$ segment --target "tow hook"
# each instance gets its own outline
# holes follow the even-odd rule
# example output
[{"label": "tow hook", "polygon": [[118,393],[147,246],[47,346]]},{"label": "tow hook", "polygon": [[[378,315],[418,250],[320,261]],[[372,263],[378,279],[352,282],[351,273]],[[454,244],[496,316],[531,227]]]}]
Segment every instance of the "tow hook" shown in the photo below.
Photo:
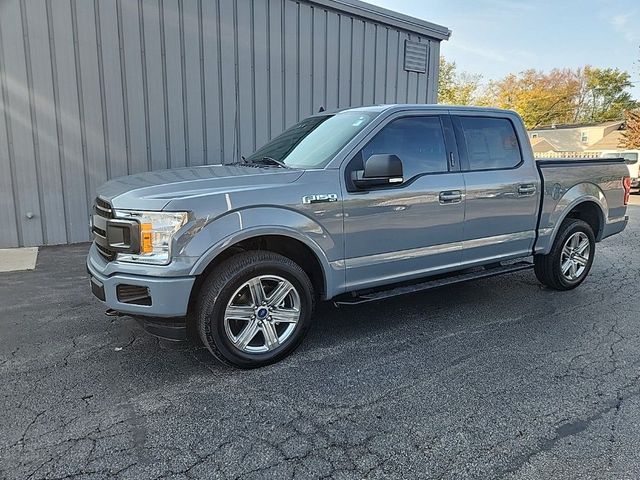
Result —
[{"label": "tow hook", "polygon": [[105,315],[111,317],[119,317],[125,315],[113,309],[108,309],[105,311]]}]

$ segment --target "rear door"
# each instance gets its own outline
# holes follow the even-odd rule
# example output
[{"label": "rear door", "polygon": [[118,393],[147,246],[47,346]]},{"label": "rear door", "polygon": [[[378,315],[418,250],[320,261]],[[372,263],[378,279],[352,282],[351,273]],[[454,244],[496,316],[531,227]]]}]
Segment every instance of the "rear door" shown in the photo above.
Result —
[{"label": "rear door", "polygon": [[[449,116],[433,113],[403,113],[390,118],[365,139],[354,156],[347,162],[343,177],[345,182],[344,204],[345,258],[346,282],[349,290],[396,282],[459,267],[461,256],[464,213],[464,186],[458,163],[454,136]],[[350,172],[363,169],[364,161],[374,154],[395,154],[403,161],[403,183],[396,186],[359,189],[350,183]]]},{"label": "rear door", "polygon": [[506,259],[530,255],[535,241],[540,192],[540,180],[532,154],[523,150],[524,146],[519,143],[517,128],[522,128],[518,118],[498,113],[479,114],[474,112],[467,114],[461,113],[452,117],[460,156],[466,193],[465,219],[463,237],[463,261],[464,265],[489,263]]}]

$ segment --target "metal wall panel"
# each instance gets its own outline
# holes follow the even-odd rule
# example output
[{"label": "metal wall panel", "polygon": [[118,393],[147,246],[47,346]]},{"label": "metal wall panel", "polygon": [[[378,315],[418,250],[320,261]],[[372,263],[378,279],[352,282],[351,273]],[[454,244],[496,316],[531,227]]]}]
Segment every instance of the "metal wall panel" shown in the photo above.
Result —
[{"label": "metal wall panel", "polygon": [[[322,107],[328,110],[375,103],[428,102],[436,101],[439,42],[450,34],[445,28],[352,0],[60,0],[0,0],[0,247],[69,243],[88,240],[87,218],[96,187],[111,178],[147,170],[237,161],[291,125]],[[427,74],[404,70],[404,40],[428,44]]]},{"label": "metal wall panel", "polygon": [[[21,232],[18,227],[18,220],[16,217],[20,210],[19,206],[15,200],[14,181],[13,149],[11,144],[8,139],[11,133],[8,122],[8,110],[5,108],[4,112],[0,112],[0,245],[11,246],[16,246],[22,243]],[[4,61],[1,49],[0,51],[0,100],[4,106],[7,104],[6,74],[4,67]]]},{"label": "metal wall panel", "polygon": [[268,2],[254,2],[253,7],[253,52],[252,61],[254,62],[253,77],[254,82],[253,97],[253,116],[255,132],[255,145],[260,146],[267,142],[270,137],[270,102],[269,98],[270,90],[270,56],[269,43],[270,39],[268,17]]},{"label": "metal wall panel", "polygon": [[168,128],[165,91],[166,86],[164,72],[164,49],[161,39],[161,13],[160,6],[157,0],[142,0],[142,13],[143,21],[142,28],[143,34],[141,39],[143,55],[145,102],[145,111],[148,121],[145,127],[148,141],[147,149],[151,163],[151,169],[156,170],[168,167],[168,153],[169,145],[167,141],[168,133]]},{"label": "metal wall panel", "polygon": [[24,41],[29,37],[23,34],[24,3],[15,1],[3,4],[0,13],[0,36],[3,47],[10,44],[13,48],[3,48],[3,73],[2,77],[3,103],[10,163],[12,175],[12,189],[15,203],[19,213],[16,224],[19,241],[27,245],[39,244],[44,242],[43,226],[39,220],[41,216],[42,198],[38,188],[34,190],[34,186],[40,186],[41,170],[36,159],[33,134],[37,131],[37,125],[34,125],[31,109],[33,97],[27,70],[30,65],[30,57],[28,43]]},{"label": "metal wall panel", "polygon": [[67,237],[64,199],[60,193],[62,189],[62,174],[59,159],[58,141],[52,72],[49,60],[52,54],[49,33],[47,26],[47,11],[39,2],[25,2],[31,65],[31,85],[33,98],[34,114],[32,121],[32,128],[35,135],[34,152],[36,161],[46,173],[40,176],[40,193],[42,200],[42,219],[43,243],[66,243]]}]

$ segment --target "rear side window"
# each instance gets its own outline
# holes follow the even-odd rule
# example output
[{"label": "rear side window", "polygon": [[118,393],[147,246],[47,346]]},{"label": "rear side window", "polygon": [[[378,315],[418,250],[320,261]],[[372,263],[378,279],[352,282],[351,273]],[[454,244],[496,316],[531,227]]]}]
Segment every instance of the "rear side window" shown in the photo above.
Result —
[{"label": "rear side window", "polygon": [[409,179],[419,174],[443,172],[447,171],[447,163],[446,150],[442,127],[438,116],[417,116],[400,118],[389,123],[364,147],[361,153],[364,160],[375,154],[395,154],[403,161],[403,174],[405,179]]},{"label": "rear side window", "polygon": [[516,167],[522,160],[517,137],[513,125],[508,119],[483,117],[459,117],[465,141],[470,170],[506,169]]}]

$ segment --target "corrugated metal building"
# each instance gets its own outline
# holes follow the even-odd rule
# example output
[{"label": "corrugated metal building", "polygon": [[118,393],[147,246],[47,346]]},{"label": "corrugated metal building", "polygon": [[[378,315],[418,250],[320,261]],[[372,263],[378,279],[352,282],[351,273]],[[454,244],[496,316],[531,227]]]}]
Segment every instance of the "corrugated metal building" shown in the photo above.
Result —
[{"label": "corrugated metal building", "polygon": [[229,162],[251,152],[290,125],[318,110],[377,103],[430,103],[436,101],[439,42],[451,34],[446,28],[353,0],[75,0],[50,2],[43,0],[1,0],[0,13],[0,247],[69,243],[89,240],[88,215],[96,187],[108,179],[137,172],[162,168]]}]

